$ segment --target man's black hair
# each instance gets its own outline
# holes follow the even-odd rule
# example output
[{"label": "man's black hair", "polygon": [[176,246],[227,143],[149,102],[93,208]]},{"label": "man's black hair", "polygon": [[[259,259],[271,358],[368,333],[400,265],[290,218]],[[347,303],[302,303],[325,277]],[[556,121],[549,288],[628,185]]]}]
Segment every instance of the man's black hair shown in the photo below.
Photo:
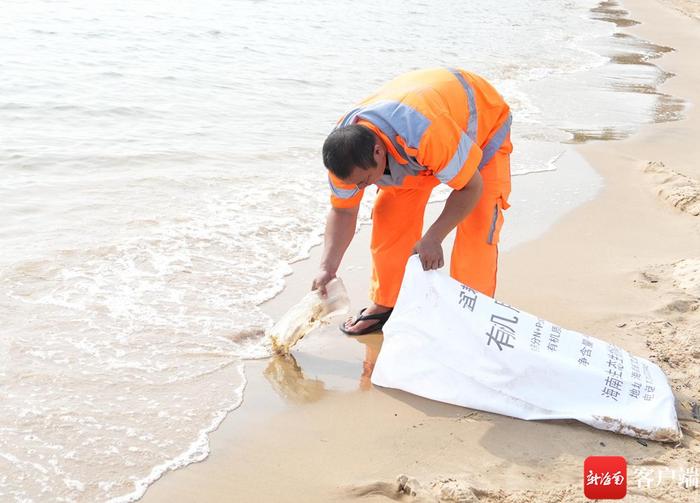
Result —
[{"label": "man's black hair", "polygon": [[322,151],[323,160],[325,167],[341,180],[347,179],[351,174],[355,166],[364,169],[377,167],[374,157],[374,149],[377,139],[375,135],[370,129],[363,126],[354,124],[338,128],[329,134],[324,143]]}]

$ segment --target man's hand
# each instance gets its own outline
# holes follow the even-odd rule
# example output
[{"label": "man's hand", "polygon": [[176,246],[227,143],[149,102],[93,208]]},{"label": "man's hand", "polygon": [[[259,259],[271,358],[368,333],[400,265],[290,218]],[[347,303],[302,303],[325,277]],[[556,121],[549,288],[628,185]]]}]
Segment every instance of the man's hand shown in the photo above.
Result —
[{"label": "man's hand", "polygon": [[359,208],[359,205],[351,208],[331,208],[327,220],[324,238],[324,249],[321,261],[319,272],[314,279],[312,285],[312,290],[318,290],[322,297],[327,297],[326,285],[336,277],[336,272],[340,265],[341,260],[353,237],[354,236]]},{"label": "man's hand", "polygon": [[443,250],[442,249],[441,242],[430,238],[425,236],[417,242],[413,249],[413,252],[418,254],[424,270],[429,270],[438,269],[444,266]]},{"label": "man's hand", "polygon": [[438,218],[414,247],[413,253],[418,253],[424,270],[434,270],[444,266],[443,250],[441,244],[447,235],[473,210],[481,196],[483,188],[483,182],[480,174],[477,170],[466,185],[461,189],[452,191],[446,200],[444,208]]},{"label": "man's hand", "polygon": [[321,270],[313,281],[312,286],[312,290],[318,290],[322,297],[326,297],[327,293],[326,286],[332,279],[336,278],[335,274],[325,270]]}]

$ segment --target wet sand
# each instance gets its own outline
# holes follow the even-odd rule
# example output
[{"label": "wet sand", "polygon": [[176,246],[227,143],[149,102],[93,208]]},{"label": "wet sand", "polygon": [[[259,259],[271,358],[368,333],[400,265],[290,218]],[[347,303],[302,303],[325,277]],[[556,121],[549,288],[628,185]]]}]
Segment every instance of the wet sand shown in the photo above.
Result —
[{"label": "wet sand", "polygon": [[[143,501],[388,501],[467,501],[500,502],[587,501],[582,494],[581,465],[588,455],[624,455],[629,463],[629,501],[696,501],[700,494],[659,475],[700,467],[700,424],[692,416],[692,404],[700,395],[700,112],[692,106],[683,121],[652,124],[625,140],[590,142],[577,147],[605,180],[600,196],[561,219],[542,237],[501,254],[498,298],[556,323],[614,343],[661,366],[678,398],[677,410],[685,438],[677,445],[644,442],[589,427],[574,421],[529,422],[430,401],[406,393],[373,387],[368,381],[382,336],[343,337],[333,325],[317,330],[298,344],[292,357],[248,362],[244,404],[211,435],[211,455],[203,462],[167,474],[147,491]],[[661,92],[700,104],[700,71],[695,50],[700,46],[700,21],[682,10],[684,1],[644,2],[637,0],[624,3],[636,23],[624,22],[626,32],[672,49],[655,62],[675,76],[662,83]],[[365,304],[369,270],[368,229],[364,228],[352,243],[341,271],[356,310]],[[287,289],[265,307],[276,318],[307,291],[321,255],[317,247],[309,260],[296,264]],[[636,477],[645,470],[654,475],[651,487],[638,487]]]}]

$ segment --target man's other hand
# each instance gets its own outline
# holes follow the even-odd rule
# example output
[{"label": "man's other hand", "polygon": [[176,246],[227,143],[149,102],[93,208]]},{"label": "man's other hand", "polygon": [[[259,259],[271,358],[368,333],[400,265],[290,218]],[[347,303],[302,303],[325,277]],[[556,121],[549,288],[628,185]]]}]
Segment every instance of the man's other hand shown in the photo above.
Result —
[{"label": "man's other hand", "polygon": [[431,270],[438,269],[444,266],[444,262],[442,246],[440,242],[426,237],[424,237],[414,245],[413,253],[418,254],[424,270]]}]

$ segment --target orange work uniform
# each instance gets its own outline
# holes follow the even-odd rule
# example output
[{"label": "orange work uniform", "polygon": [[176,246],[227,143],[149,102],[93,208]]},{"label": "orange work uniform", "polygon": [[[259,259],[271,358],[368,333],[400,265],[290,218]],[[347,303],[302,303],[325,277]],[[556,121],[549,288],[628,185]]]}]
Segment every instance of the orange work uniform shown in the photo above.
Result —
[{"label": "orange work uniform", "polygon": [[[378,305],[395,306],[407,261],[416,242],[421,238],[425,207],[433,188],[442,183],[458,190],[463,188],[478,169],[483,179],[483,192],[477,205],[469,215],[458,224],[451,259],[451,277],[492,297],[495,293],[499,235],[510,190],[511,117],[508,105],[494,88],[482,78],[462,70],[440,68],[407,73],[389,82],[343,117],[337,127],[358,124],[368,127],[382,140],[387,149],[387,171],[377,183],[379,189],[373,210],[373,225],[371,242],[372,270],[370,297]],[[360,203],[364,189],[345,183],[329,172],[332,206],[339,208],[357,207]]]}]

